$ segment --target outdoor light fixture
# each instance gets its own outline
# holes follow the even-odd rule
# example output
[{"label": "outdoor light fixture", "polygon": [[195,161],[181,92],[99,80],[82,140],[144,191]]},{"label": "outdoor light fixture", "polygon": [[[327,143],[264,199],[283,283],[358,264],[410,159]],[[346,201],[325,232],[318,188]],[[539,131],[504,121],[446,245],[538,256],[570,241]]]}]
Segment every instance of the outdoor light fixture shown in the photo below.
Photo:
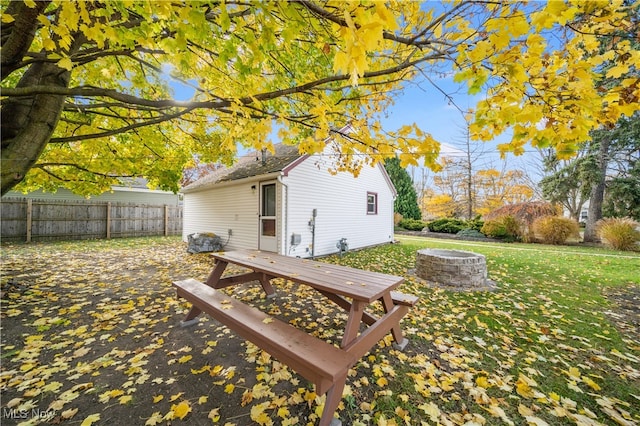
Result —
[{"label": "outdoor light fixture", "polygon": [[251,186],[252,193],[255,194],[256,190],[256,186],[255,184]]}]

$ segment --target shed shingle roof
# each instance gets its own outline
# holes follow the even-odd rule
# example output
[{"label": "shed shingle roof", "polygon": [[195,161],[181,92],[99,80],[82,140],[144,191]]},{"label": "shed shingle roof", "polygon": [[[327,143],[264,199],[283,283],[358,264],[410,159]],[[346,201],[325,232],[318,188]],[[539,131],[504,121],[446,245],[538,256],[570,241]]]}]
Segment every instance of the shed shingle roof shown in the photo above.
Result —
[{"label": "shed shingle roof", "polygon": [[298,152],[298,147],[280,143],[274,145],[275,153],[267,152],[263,159],[263,153],[253,152],[248,154],[238,159],[238,162],[231,167],[219,169],[207,175],[187,186],[183,188],[183,192],[188,192],[202,188],[212,186],[218,183],[231,181],[278,172],[283,170],[290,164],[304,156]]}]

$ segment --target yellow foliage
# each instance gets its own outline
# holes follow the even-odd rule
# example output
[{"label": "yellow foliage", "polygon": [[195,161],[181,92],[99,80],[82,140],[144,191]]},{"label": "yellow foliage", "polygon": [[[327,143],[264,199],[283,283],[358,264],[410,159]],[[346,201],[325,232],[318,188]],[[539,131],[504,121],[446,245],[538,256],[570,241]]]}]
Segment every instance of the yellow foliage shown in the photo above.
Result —
[{"label": "yellow foliage", "polygon": [[[51,189],[62,183],[85,195],[103,191],[115,182],[112,176],[135,173],[147,176],[153,186],[176,189],[181,170],[198,154],[204,162],[232,163],[238,144],[250,149],[272,149],[272,130],[277,128],[279,138],[299,145],[303,153],[319,152],[332,130],[351,122],[356,131],[351,138],[335,138],[343,157],[335,171],[357,171],[400,152],[403,165],[422,163],[438,171],[439,142],[409,122],[397,130],[383,128],[375,121],[394,101],[394,93],[413,78],[436,67],[445,74],[452,65],[458,81],[474,93],[485,93],[469,125],[474,139],[490,140],[511,129],[513,138],[499,147],[503,153],[521,154],[527,145],[555,148],[560,157],[573,155],[595,127],[610,124],[638,110],[640,92],[634,72],[640,54],[627,39],[607,37],[619,31],[632,31],[634,9],[618,0],[611,2],[502,2],[489,4],[434,7],[407,2],[249,3],[240,15],[232,4],[216,3],[206,15],[198,2],[111,2],[108,8],[89,8],[85,2],[55,2],[40,16],[30,52],[45,51],[49,59],[71,74],[70,88],[82,88],[82,109],[66,108],[52,133],[36,167],[26,177],[22,189],[37,187]],[[171,79],[192,84],[191,98],[178,102],[172,100]],[[19,95],[8,79],[2,91],[7,100]],[[1,22],[15,24],[17,16],[3,12]],[[599,84],[600,71],[613,82],[606,88]],[[24,63],[21,73],[32,63],[21,55],[14,63]],[[40,3],[28,0],[28,8]],[[103,54],[108,42],[110,55]],[[162,32],[171,29],[171,38]]]}]

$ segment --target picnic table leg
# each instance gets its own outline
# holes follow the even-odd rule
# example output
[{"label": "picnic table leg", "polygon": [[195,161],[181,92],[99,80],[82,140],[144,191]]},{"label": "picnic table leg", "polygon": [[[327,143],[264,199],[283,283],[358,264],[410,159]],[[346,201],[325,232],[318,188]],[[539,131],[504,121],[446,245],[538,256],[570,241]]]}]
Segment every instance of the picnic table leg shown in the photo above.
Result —
[{"label": "picnic table leg", "polygon": [[350,343],[357,337],[358,332],[363,315],[365,306],[365,303],[358,301],[354,300],[351,305],[349,315],[341,344],[342,349]]},{"label": "picnic table leg", "polygon": [[273,287],[270,282],[270,277],[266,274],[262,273],[259,280],[260,282],[262,287],[266,294],[268,299],[275,297],[275,291]]},{"label": "picnic table leg", "polygon": [[218,260],[215,265],[208,278],[206,282],[207,285],[217,290],[217,285],[229,262]]},{"label": "picnic table leg", "polygon": [[[351,302],[339,295],[325,291],[319,290],[319,292],[335,303],[340,307],[349,312],[351,308]],[[362,318],[362,321],[369,326],[374,324],[378,319],[378,318],[369,313],[364,310]]]},{"label": "picnic table leg", "polygon": [[344,375],[336,379],[336,380],[332,387],[327,391],[325,403],[320,421],[318,426],[337,426],[341,425],[341,420],[334,418],[334,414],[336,411],[342,397],[342,393],[347,379],[347,374]]},{"label": "picnic table leg", "polygon": [[[228,262],[222,261],[217,261],[206,282],[208,286],[215,288],[228,264]],[[198,321],[198,316],[202,311],[195,306],[192,307],[186,316],[184,320],[180,322],[181,327],[187,327],[196,324]]]},{"label": "picnic table leg", "polygon": [[[399,322],[396,322],[391,329],[392,335],[395,341],[394,347],[401,351],[406,347],[408,343],[408,339],[404,338]],[[387,313],[393,308],[394,304],[391,295],[388,293],[383,296],[382,300],[384,308],[385,313]]]}]

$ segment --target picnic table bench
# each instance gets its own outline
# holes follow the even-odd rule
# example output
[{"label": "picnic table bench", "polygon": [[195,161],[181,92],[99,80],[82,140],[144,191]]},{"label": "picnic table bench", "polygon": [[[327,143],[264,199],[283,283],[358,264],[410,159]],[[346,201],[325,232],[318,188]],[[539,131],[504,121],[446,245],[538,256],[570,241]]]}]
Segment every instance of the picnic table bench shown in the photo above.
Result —
[{"label": "picnic table bench", "polygon": [[[205,312],[247,340],[264,350],[314,384],[319,395],[327,394],[320,422],[320,426],[341,423],[333,417],[341,398],[349,369],[390,331],[398,348],[403,350],[407,343],[400,328],[400,320],[417,301],[418,297],[393,291],[404,281],[401,277],[303,259],[289,257],[267,252],[241,250],[212,254],[217,262],[205,283],[192,279],[174,282],[178,296],[190,301],[192,306],[184,320],[183,325],[193,324],[200,313]],[[312,287],[349,313],[340,348],[311,335],[240,301],[218,290],[226,287],[257,280],[269,298],[276,295],[270,279],[281,278]],[[230,263],[244,267],[251,272],[222,278],[225,270]],[[365,311],[367,307],[380,301],[385,313],[379,317]],[[367,324],[367,328],[359,332],[362,323]]]}]

